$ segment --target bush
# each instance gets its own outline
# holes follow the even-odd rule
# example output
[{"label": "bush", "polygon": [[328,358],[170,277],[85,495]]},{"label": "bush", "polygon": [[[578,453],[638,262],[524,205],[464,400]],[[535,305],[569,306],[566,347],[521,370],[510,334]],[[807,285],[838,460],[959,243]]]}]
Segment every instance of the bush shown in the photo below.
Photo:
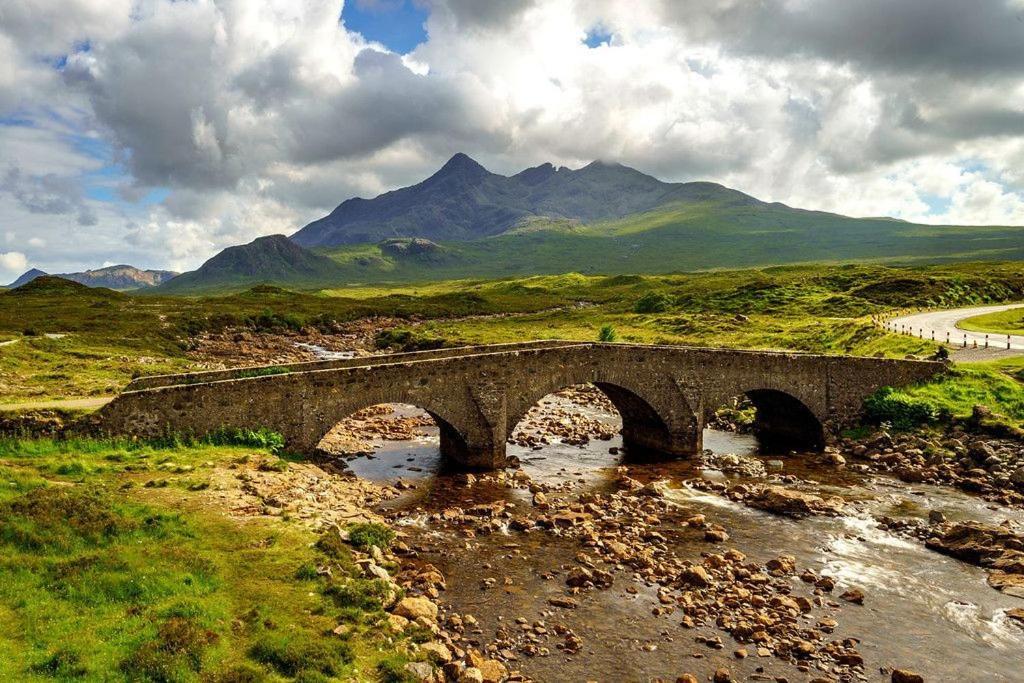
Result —
[{"label": "bush", "polygon": [[895,429],[906,430],[922,425],[935,422],[939,417],[939,411],[929,402],[923,399],[911,397],[897,391],[891,387],[883,387],[867,398],[864,403],[866,418],[875,424],[886,423],[891,424]]},{"label": "bush", "polygon": [[0,542],[13,544],[25,550],[38,551],[69,548],[76,539],[92,546],[102,545],[119,535],[137,529],[137,522],[118,513],[98,491],[59,487],[40,487],[0,506]]},{"label": "bush", "polygon": [[391,584],[380,579],[351,579],[344,582],[333,583],[325,588],[324,595],[330,598],[338,608],[353,608],[362,612],[376,612],[382,610],[387,598],[394,598],[394,589]]},{"label": "bush", "polygon": [[376,348],[381,349],[389,349],[406,352],[438,349],[447,345],[446,339],[416,333],[407,329],[392,329],[382,331],[377,334],[374,341]]},{"label": "bush", "polygon": [[669,309],[674,303],[673,297],[664,293],[651,291],[644,294],[635,302],[633,310],[637,313],[654,313],[663,312]]},{"label": "bush", "polygon": [[354,655],[350,646],[344,642],[323,643],[305,635],[291,635],[276,634],[266,636],[253,645],[249,654],[255,660],[271,667],[283,676],[296,677],[301,675],[316,674],[335,676],[339,674],[343,666],[354,661]]},{"label": "bush", "polygon": [[86,667],[81,664],[81,658],[78,653],[64,649],[59,649],[45,659],[31,667],[31,672],[44,676],[63,679],[84,677],[88,672]]},{"label": "bush", "polygon": [[420,679],[405,668],[406,659],[397,656],[393,656],[382,660],[378,663],[377,668],[378,677],[381,683],[416,683]]},{"label": "bush", "polygon": [[608,343],[614,342],[617,337],[616,331],[612,325],[606,324],[600,328],[598,336],[598,341]]},{"label": "bush", "polygon": [[155,638],[144,643],[121,664],[122,671],[132,680],[145,680],[161,682],[168,682],[181,680],[185,671],[197,672],[201,670],[203,656],[207,647],[218,639],[216,634],[200,626],[189,618],[173,617],[162,623]]},{"label": "bush", "polygon": [[349,560],[351,556],[351,551],[343,539],[337,529],[332,528],[324,532],[316,542],[316,548],[328,557],[337,560]]},{"label": "bush", "polygon": [[384,550],[389,548],[395,537],[395,533],[388,527],[382,524],[374,523],[355,524],[348,529],[350,542],[354,547],[365,550],[372,546],[377,546]]}]

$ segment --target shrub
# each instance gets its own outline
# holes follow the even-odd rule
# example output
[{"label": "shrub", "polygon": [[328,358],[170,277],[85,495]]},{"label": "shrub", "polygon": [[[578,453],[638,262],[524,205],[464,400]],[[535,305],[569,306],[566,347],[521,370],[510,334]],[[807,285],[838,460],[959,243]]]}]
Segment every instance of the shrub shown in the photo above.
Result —
[{"label": "shrub", "polygon": [[641,296],[635,303],[633,310],[637,313],[652,313],[663,312],[669,309],[674,304],[674,300],[671,296],[661,292],[650,291]]},{"label": "shrub", "polygon": [[185,671],[197,672],[201,670],[203,656],[207,647],[218,639],[216,634],[202,627],[191,619],[180,617],[172,617],[160,625],[155,638],[144,643],[122,662],[121,669],[131,680],[148,680],[162,683],[181,680]]},{"label": "shrub", "polygon": [[606,324],[601,327],[598,336],[598,341],[608,343],[614,342],[616,340],[617,336],[615,329],[612,325]]},{"label": "shrub", "polygon": [[380,661],[377,666],[377,673],[381,683],[415,683],[420,679],[405,668],[406,659],[398,656],[391,656]]},{"label": "shrub", "polygon": [[343,666],[355,660],[350,644],[343,642],[324,643],[303,635],[290,635],[276,634],[265,636],[253,645],[249,654],[255,660],[271,667],[281,675],[295,677],[305,674],[319,674],[334,676],[339,674]]},{"label": "shrub", "polygon": [[431,350],[444,347],[447,343],[446,339],[416,333],[407,329],[393,329],[380,331],[373,340],[377,349],[389,349],[408,352],[412,351]]},{"label": "shrub", "polygon": [[344,582],[333,583],[325,588],[324,594],[332,600],[338,608],[354,608],[362,612],[374,612],[382,610],[387,599],[394,597],[394,589],[388,582],[378,579],[351,579]]},{"label": "shrub", "polygon": [[15,499],[0,505],[0,542],[10,543],[26,550],[34,551],[68,548],[75,539],[90,545],[102,545],[118,535],[137,529],[135,521],[118,513],[98,491],[61,487],[38,487]]},{"label": "shrub", "polygon": [[865,413],[868,420],[877,424],[884,423],[890,423],[895,429],[906,430],[924,424],[935,422],[939,416],[939,411],[929,402],[923,399],[911,397],[897,391],[891,387],[882,387],[864,401]]},{"label": "shrub", "polygon": [[348,530],[349,534],[349,541],[354,547],[365,550],[372,546],[377,546],[384,550],[389,548],[395,537],[395,532],[383,524],[375,523],[364,523],[351,526]]},{"label": "shrub", "polygon": [[328,557],[337,560],[348,560],[351,555],[351,551],[343,539],[337,529],[329,529],[320,536],[316,543],[316,548]]},{"label": "shrub", "polygon": [[31,672],[44,676],[64,679],[84,677],[88,672],[85,666],[81,664],[81,656],[76,652],[64,649],[58,649],[45,659],[31,667]]}]

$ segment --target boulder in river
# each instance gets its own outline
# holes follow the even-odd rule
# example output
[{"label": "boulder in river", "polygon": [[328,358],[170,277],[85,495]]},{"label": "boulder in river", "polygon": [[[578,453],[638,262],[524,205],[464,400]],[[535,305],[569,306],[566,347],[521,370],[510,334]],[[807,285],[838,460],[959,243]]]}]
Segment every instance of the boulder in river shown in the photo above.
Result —
[{"label": "boulder in river", "polygon": [[840,498],[832,496],[824,497],[778,486],[764,486],[750,495],[746,502],[753,506],[777,514],[795,517],[802,517],[821,514],[836,515],[843,513],[844,501]]}]

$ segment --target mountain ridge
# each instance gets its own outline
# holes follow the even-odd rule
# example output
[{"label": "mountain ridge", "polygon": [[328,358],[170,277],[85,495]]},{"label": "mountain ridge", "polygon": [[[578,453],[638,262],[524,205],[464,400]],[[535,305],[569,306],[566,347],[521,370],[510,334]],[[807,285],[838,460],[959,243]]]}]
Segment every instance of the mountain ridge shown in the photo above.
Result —
[{"label": "mountain ridge", "polygon": [[612,219],[650,210],[674,201],[705,201],[710,198],[723,202],[755,205],[764,203],[741,192],[708,182],[668,183],[621,164],[597,160],[575,170],[546,163],[506,176],[491,172],[464,153],[456,153],[433,175],[416,184],[384,193],[371,199],[354,198],[344,201],[328,215],[309,224],[290,236],[295,242],[307,248],[340,246],[346,244],[376,242],[391,238],[422,238],[434,241],[467,241],[499,235],[528,220],[561,219],[589,222]]},{"label": "mountain ridge", "polygon": [[6,287],[13,289],[26,284],[40,277],[50,275],[91,287],[100,287],[117,290],[141,289],[158,286],[179,274],[173,271],[148,269],[144,270],[128,265],[120,264],[71,273],[50,274],[35,267],[27,271]]}]

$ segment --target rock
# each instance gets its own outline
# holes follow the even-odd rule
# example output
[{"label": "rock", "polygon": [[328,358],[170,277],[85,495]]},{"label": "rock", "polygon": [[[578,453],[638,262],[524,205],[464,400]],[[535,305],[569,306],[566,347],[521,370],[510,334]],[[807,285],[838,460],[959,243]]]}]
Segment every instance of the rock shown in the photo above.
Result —
[{"label": "rock", "polygon": [[502,663],[493,659],[488,659],[478,664],[479,669],[481,672],[484,683],[500,683],[506,679],[508,675],[508,671]]},{"label": "rock", "polygon": [[714,683],[732,683],[733,681],[729,669],[725,668],[720,668],[715,671],[712,679]]},{"label": "rock", "polygon": [[933,524],[940,524],[945,522],[946,518],[945,514],[941,511],[937,510],[930,510],[928,516],[929,522]]},{"label": "rock", "polygon": [[411,676],[415,680],[423,682],[434,681],[434,671],[432,666],[426,662],[410,662],[405,665],[405,669]]},{"label": "rock", "polygon": [[753,506],[777,514],[795,517],[800,517],[817,514],[841,514],[845,503],[841,498],[833,497],[824,498],[820,496],[777,486],[765,486],[753,494],[747,501]]},{"label": "rock", "polygon": [[893,669],[891,676],[891,683],[924,683],[924,678],[920,675],[911,671],[902,669]]},{"label": "rock", "polygon": [[685,568],[680,575],[681,580],[688,584],[699,587],[705,587],[711,585],[711,577],[705,568],[699,565]]},{"label": "rock", "polygon": [[386,618],[391,629],[398,632],[403,632],[408,626],[411,620],[396,614],[389,614]]},{"label": "rock", "polygon": [[840,598],[848,602],[860,605],[863,604],[865,597],[864,593],[860,590],[855,588],[851,588],[840,595]]},{"label": "rock", "polygon": [[436,621],[438,610],[438,606],[428,599],[421,597],[408,597],[403,599],[394,607],[393,614],[414,621],[421,617],[432,621]]},{"label": "rock", "polygon": [[553,606],[562,608],[571,609],[578,607],[578,602],[572,598],[564,596],[556,596],[548,600],[548,603]]},{"label": "rock", "polygon": [[989,574],[987,583],[992,587],[1008,595],[1020,598],[1024,598],[1024,574],[1013,574],[1001,571],[994,571]]},{"label": "rock", "polygon": [[674,683],[699,683],[699,679],[693,674],[686,673],[677,677],[676,682]]},{"label": "rock", "polygon": [[468,667],[463,671],[458,679],[458,683],[483,683],[484,680],[483,675],[480,669],[473,667]]},{"label": "rock", "polygon": [[453,656],[451,650],[446,646],[439,642],[428,642],[420,645],[420,650],[427,653],[429,659],[439,664],[445,664],[453,660]]},{"label": "rock", "polygon": [[1024,608],[1013,608],[1006,611],[1005,613],[1008,618],[1024,629]]},{"label": "rock", "polygon": [[593,581],[593,573],[588,569],[581,566],[576,566],[570,570],[566,578],[566,584],[572,587],[581,587]]},{"label": "rock", "polygon": [[845,457],[838,453],[826,453],[823,460],[828,464],[834,467],[840,468],[846,465],[846,461]]},{"label": "rock", "polygon": [[794,572],[796,568],[796,557],[789,555],[780,555],[779,557],[771,559],[766,563],[766,567],[771,573],[781,575],[789,574]]},{"label": "rock", "polygon": [[652,481],[642,487],[639,492],[642,495],[651,497],[664,498],[669,489],[667,481]]},{"label": "rock", "polygon": [[712,543],[723,543],[729,540],[729,536],[724,529],[713,528],[705,531],[704,540]]},{"label": "rock", "polygon": [[1024,485],[1024,465],[1014,470],[1009,476],[1009,480],[1012,484],[1017,485]]}]

